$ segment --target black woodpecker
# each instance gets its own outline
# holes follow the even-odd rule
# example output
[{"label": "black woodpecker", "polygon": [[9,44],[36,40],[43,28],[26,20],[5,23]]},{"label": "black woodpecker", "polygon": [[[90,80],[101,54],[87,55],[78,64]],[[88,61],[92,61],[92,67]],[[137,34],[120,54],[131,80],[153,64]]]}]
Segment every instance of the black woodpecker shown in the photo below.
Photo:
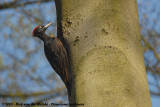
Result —
[{"label": "black woodpecker", "polygon": [[66,50],[63,45],[61,41],[56,37],[51,37],[46,35],[45,33],[46,29],[53,23],[50,23],[44,26],[42,24],[41,26],[35,27],[32,33],[32,36],[40,38],[44,43],[44,51],[47,58],[52,67],[55,71],[61,78],[62,80],[65,84],[68,90],[69,86],[69,74],[68,70],[69,66],[68,58]]}]

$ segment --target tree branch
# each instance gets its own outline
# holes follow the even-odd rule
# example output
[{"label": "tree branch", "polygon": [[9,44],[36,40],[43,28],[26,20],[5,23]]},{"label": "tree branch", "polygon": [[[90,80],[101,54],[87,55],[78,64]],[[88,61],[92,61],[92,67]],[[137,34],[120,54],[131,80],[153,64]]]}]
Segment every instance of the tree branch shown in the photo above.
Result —
[{"label": "tree branch", "polygon": [[14,1],[9,3],[0,4],[0,10],[4,9],[13,8],[19,7],[31,4],[38,3],[42,3],[46,2],[44,3],[53,1],[55,0],[39,0],[37,1],[31,1],[23,3],[18,3]]},{"label": "tree branch", "polygon": [[63,87],[58,89],[57,89],[46,92],[39,92],[28,94],[24,93],[26,94],[18,92],[16,93],[10,93],[4,94],[0,93],[0,97],[4,97],[2,98],[7,97],[24,97],[22,98],[26,97],[24,98],[30,97],[34,97],[38,96],[43,95],[51,94],[63,91],[67,88]]},{"label": "tree branch", "polygon": [[153,53],[159,62],[160,62],[160,58],[158,54],[155,49],[155,47],[154,49],[142,35],[141,37],[144,42],[148,47],[150,49],[154,52]]},{"label": "tree branch", "polygon": [[151,91],[149,92],[153,95],[160,96],[160,93]]}]

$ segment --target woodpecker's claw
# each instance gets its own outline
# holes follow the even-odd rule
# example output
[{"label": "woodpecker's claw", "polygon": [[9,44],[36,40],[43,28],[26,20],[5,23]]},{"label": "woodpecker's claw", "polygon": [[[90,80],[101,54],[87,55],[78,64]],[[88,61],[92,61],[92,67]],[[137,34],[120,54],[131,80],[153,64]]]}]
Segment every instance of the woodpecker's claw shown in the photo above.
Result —
[{"label": "woodpecker's claw", "polygon": [[52,22],[48,24],[43,27],[47,29],[51,24],[52,24]]}]

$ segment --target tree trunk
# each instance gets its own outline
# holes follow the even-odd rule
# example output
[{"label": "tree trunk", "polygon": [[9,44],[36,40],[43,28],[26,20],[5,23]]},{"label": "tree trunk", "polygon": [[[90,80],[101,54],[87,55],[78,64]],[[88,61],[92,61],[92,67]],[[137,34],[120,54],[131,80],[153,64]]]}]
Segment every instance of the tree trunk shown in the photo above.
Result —
[{"label": "tree trunk", "polygon": [[143,48],[141,43],[139,26],[138,17],[137,4],[136,0],[56,0],[57,13],[58,37],[63,36],[67,45],[68,53],[69,53],[72,76],[71,94],[69,97],[69,102],[72,103],[84,104],[85,107],[151,107],[151,103],[149,91],[147,81],[143,55]]}]

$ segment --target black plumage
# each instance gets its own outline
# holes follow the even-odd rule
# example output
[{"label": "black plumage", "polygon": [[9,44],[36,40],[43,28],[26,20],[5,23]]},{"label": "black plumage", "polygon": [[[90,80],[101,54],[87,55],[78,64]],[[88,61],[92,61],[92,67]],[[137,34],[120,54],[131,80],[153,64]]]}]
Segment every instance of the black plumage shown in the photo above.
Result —
[{"label": "black plumage", "polygon": [[68,69],[69,65],[67,53],[65,48],[60,40],[56,37],[51,37],[46,35],[45,33],[46,29],[53,23],[50,23],[45,26],[39,26],[34,29],[32,34],[34,37],[38,37],[39,38],[43,41],[44,41],[44,48],[45,54],[48,60],[52,67],[55,71],[61,78],[65,84],[68,90],[69,86],[69,74]]},{"label": "black plumage", "polygon": [[53,68],[57,73],[58,74],[59,74],[64,82],[65,84],[68,80],[68,59],[66,50],[61,42],[58,38],[54,37],[48,37],[46,41],[44,41],[44,48],[45,54],[48,60]]}]

